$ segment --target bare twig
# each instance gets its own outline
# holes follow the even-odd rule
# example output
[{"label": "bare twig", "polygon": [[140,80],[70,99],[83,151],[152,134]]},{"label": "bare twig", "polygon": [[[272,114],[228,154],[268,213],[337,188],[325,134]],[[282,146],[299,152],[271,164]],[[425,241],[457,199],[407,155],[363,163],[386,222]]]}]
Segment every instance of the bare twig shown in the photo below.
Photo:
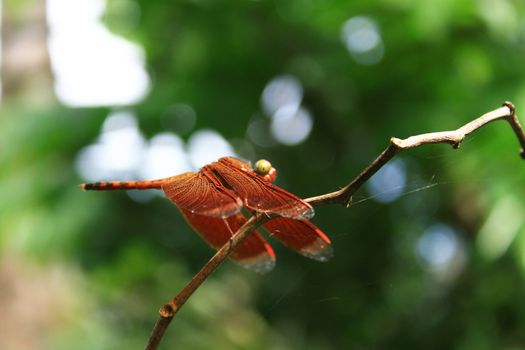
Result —
[{"label": "bare twig", "polygon": [[174,316],[180,309],[183,305],[195,291],[208,277],[229,255],[235,248],[239,244],[252,232],[261,225],[270,220],[271,216],[263,215],[254,215],[246,221],[246,223],[232,236],[228,243],[221,247],[216,253],[180,292],[170,301],[160,308],[159,312],[160,316],[152,331],[150,338],[146,346],[145,350],[153,350],[157,348],[166,330]]},{"label": "bare twig", "polygon": [[309,198],[304,200],[314,206],[328,204],[340,204],[348,206],[351,202],[352,195],[374,174],[386,163],[397,154],[403,151],[428,144],[444,143],[449,144],[455,149],[457,149],[466,136],[485,125],[498,120],[505,120],[510,124],[516,135],[521,146],[520,154],[525,160],[525,134],[515,113],[515,106],[510,102],[505,102],[502,107],[489,112],[457,129],[452,131],[437,132],[422,134],[403,139],[392,137],[389,146],[364,170],[350,183],[338,191]]},{"label": "bare twig", "polygon": [[[446,143],[457,149],[466,136],[487,124],[497,120],[506,120],[511,126],[521,146],[520,154],[525,160],[525,134],[515,114],[515,106],[510,102],[505,102],[502,107],[491,111],[455,130],[422,134],[403,139],[392,137],[389,145],[379,156],[350,183],[338,191],[309,198],[304,200],[314,206],[332,204],[350,205],[352,196],[363,184],[385,164],[400,152],[427,144]],[[156,350],[166,330],[174,316],[194,292],[229,255],[235,247],[239,244],[252,232],[258,227],[272,218],[265,215],[255,215],[250,218],[232,237],[228,243],[223,246],[176,296],[159,310],[160,317],[155,325],[145,350]]]}]

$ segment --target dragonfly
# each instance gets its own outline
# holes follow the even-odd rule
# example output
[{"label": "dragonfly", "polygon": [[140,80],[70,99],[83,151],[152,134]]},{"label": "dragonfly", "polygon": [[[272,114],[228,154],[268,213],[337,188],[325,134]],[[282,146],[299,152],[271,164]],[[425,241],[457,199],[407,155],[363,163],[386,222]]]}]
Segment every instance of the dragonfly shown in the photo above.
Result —
[{"label": "dragonfly", "polygon": [[[262,225],[268,234],[286,246],[309,258],[320,261],[328,261],[333,254],[331,242],[327,235],[309,221],[315,215],[312,206],[295,195],[273,184],[278,173],[269,161],[263,159],[256,162],[253,167],[248,163],[232,157],[224,157],[204,166],[197,172],[188,172],[174,176],[155,180],[137,181],[103,181],[81,184],[81,189],[96,191],[160,189],[175,204],[191,227],[213,248],[218,249],[228,242],[232,236],[247,220],[247,215],[255,213],[270,215],[275,217]],[[229,257],[244,267],[265,274],[274,268],[276,257],[275,252],[258,230],[254,231],[232,251]]]}]

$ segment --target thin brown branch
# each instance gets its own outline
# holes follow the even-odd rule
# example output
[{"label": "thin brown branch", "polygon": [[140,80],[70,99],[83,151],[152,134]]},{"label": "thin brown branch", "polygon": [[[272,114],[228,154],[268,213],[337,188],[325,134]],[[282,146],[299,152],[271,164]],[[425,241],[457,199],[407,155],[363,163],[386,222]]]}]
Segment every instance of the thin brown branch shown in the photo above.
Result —
[{"label": "thin brown branch", "polygon": [[520,154],[525,160],[525,134],[515,113],[515,106],[510,102],[505,102],[502,107],[489,112],[455,130],[422,134],[402,139],[394,137],[390,138],[390,145],[364,170],[350,183],[338,191],[309,198],[304,200],[315,206],[329,204],[340,204],[348,206],[351,202],[352,195],[373,175],[386,163],[397,154],[407,150],[429,144],[443,143],[450,144],[454,149],[458,149],[465,137],[485,125],[498,120],[506,120],[511,126],[521,146]]},{"label": "thin brown branch", "polygon": [[152,350],[157,349],[160,342],[166,330],[174,316],[202,283],[207,279],[210,274],[214,272],[219,265],[224,261],[235,248],[239,244],[252,232],[261,225],[270,220],[271,216],[263,215],[254,215],[231,237],[230,241],[219,249],[216,253],[180,292],[170,301],[160,308],[159,312],[160,316],[152,331],[149,341],[145,348],[147,350]]},{"label": "thin brown branch", "polygon": [[[506,101],[502,107],[491,111],[455,130],[422,134],[403,139],[394,137],[390,139],[390,144],[379,156],[350,183],[338,191],[306,199],[312,206],[331,204],[342,204],[348,206],[351,202],[352,195],[374,174],[385,164],[400,152],[428,144],[442,143],[451,144],[454,148],[458,148],[465,137],[488,123],[499,120],[506,120],[511,126],[521,146],[520,154],[525,160],[525,134],[515,114],[515,109],[512,103]],[[155,325],[145,350],[156,350],[166,330],[174,316],[197,289],[229,255],[235,247],[239,244],[252,232],[258,227],[272,218],[264,215],[255,215],[248,220],[232,237],[230,241],[221,248],[176,296],[159,310],[160,317]]]}]

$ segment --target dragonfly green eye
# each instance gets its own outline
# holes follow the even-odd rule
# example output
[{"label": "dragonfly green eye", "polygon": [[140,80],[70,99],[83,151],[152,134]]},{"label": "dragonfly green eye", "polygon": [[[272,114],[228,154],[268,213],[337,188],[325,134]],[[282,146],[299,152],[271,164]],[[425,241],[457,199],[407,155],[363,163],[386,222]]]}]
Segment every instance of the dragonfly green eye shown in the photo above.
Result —
[{"label": "dragonfly green eye", "polygon": [[263,176],[268,174],[272,168],[272,166],[270,162],[266,160],[262,159],[260,160],[258,160],[255,164],[254,169],[258,174]]}]

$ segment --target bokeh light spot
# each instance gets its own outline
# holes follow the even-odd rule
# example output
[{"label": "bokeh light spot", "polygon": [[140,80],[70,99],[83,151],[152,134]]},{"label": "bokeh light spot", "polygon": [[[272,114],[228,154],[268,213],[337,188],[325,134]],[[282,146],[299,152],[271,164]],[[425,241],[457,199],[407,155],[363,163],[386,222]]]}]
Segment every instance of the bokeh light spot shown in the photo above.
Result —
[{"label": "bokeh light spot", "polygon": [[304,108],[287,105],[280,108],[272,117],[271,130],[273,137],[279,142],[286,145],[295,145],[304,141],[309,135],[312,129],[313,123],[312,117],[309,111]]},{"label": "bokeh light spot", "polygon": [[358,16],[351,18],[344,23],[341,33],[342,39],[346,47],[356,62],[365,65],[372,65],[377,63],[383,58],[384,52],[384,45],[377,25],[371,18],[364,16]]},{"label": "bokeh light spot", "polygon": [[296,108],[300,105],[303,95],[303,89],[299,80],[291,75],[282,75],[276,77],[269,82],[264,89],[261,99],[261,102],[263,110],[268,116],[271,116],[284,106],[292,106]]},{"label": "bokeh light spot", "polygon": [[436,224],[426,229],[417,242],[416,251],[418,256],[428,268],[437,270],[444,269],[452,260],[456,254],[459,248],[459,243],[456,232],[450,227],[444,224]]},{"label": "bokeh light spot", "polygon": [[372,177],[367,184],[367,189],[371,196],[377,201],[383,203],[389,203],[399,198],[406,188],[406,168],[404,162],[400,159],[396,159],[386,164],[375,174]]}]

